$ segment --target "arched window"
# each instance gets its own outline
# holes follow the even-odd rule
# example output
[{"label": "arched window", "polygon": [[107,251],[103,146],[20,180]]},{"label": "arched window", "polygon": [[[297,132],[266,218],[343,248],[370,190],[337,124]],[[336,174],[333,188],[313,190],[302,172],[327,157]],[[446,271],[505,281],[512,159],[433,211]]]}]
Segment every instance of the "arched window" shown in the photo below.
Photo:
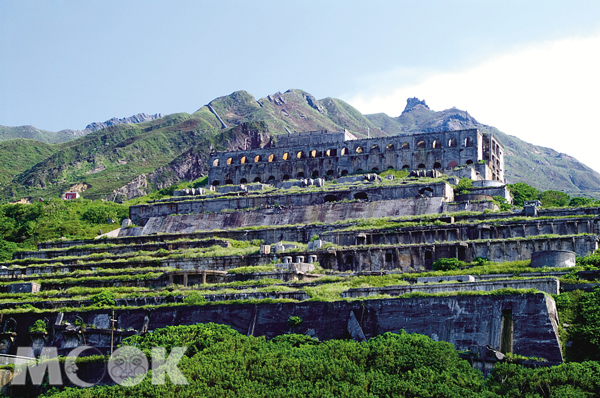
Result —
[{"label": "arched window", "polygon": [[268,157],[268,162],[272,162],[276,160],[276,158],[274,154],[270,154]]},{"label": "arched window", "polygon": [[260,177],[256,177],[254,180],[254,182],[256,182],[260,183],[261,182],[261,178]]},{"label": "arched window", "polygon": [[303,151],[299,151],[296,156],[299,159],[306,158],[306,157]]},{"label": "arched window", "polygon": [[436,139],[436,140],[433,141],[432,146],[433,149],[440,149],[441,147],[441,141]]},{"label": "arched window", "polygon": [[404,165],[403,164],[402,169],[410,169],[410,166],[408,165]]},{"label": "arched window", "polygon": [[334,171],[332,170],[328,170],[326,173],[327,176],[332,176],[334,173]]},{"label": "arched window", "polygon": [[319,171],[318,170],[314,170],[312,174],[312,177],[313,179],[318,178],[319,174]]},{"label": "arched window", "polygon": [[244,164],[247,163],[247,157],[245,156],[243,156],[240,161],[240,164]]},{"label": "arched window", "polygon": [[356,149],[356,153],[363,153],[363,151],[364,151],[362,147],[358,146]]},{"label": "arched window", "polygon": [[213,187],[214,186],[218,186],[219,185],[219,181],[217,180],[216,180],[212,182]]},{"label": "arched window", "polygon": [[401,149],[404,150],[409,150],[410,148],[410,144],[408,142],[404,142],[402,145]]},{"label": "arched window", "polygon": [[393,151],[395,150],[395,146],[391,143],[387,145],[386,148],[387,151]]},{"label": "arched window", "polygon": [[348,171],[346,170],[342,170],[341,175],[341,176],[345,176],[348,175]]},{"label": "arched window", "polygon": [[375,144],[376,145],[373,145],[370,152],[373,153],[378,153],[380,152],[380,148],[379,145]]},{"label": "arched window", "polygon": [[467,160],[466,163],[468,165],[472,165],[474,162],[471,160]]},{"label": "arched window", "polygon": [[269,176],[268,181],[274,181],[275,179],[275,177],[273,176]]},{"label": "arched window", "polygon": [[426,168],[425,164],[420,164],[416,167],[419,169],[424,169]]},{"label": "arched window", "polygon": [[297,178],[303,178],[305,177],[304,172],[299,172],[297,176]]},{"label": "arched window", "polygon": [[240,180],[240,184],[246,184],[247,182],[248,181],[244,178],[243,178]]},{"label": "arched window", "polygon": [[219,166],[219,159],[214,159],[213,162],[213,167],[215,167]]},{"label": "arched window", "polygon": [[286,161],[290,159],[290,154],[287,152],[283,154],[282,159]]},{"label": "arched window", "polygon": [[457,166],[458,164],[458,162],[454,160],[453,160],[449,162],[448,167],[453,168]]},{"label": "arched window", "polygon": [[340,154],[341,152],[341,156],[348,155],[348,149],[344,147],[343,149],[342,147]]},{"label": "arched window", "polygon": [[233,183],[234,182],[230,179],[226,180],[225,184],[228,185],[232,185]]},{"label": "arched window", "polygon": [[226,163],[227,165],[231,165],[233,160],[231,157],[227,159]]},{"label": "arched window", "polygon": [[457,142],[456,138],[451,138],[448,143],[448,147],[457,147]]},{"label": "arched window", "polygon": [[435,162],[433,167],[434,169],[438,169],[442,168],[442,167],[441,163],[437,162]]},{"label": "arched window", "polygon": [[422,149],[426,148],[426,144],[425,141],[418,141],[417,144],[417,148]]},{"label": "arched window", "polygon": [[283,180],[286,181],[290,179],[290,176],[287,174],[283,176]]},{"label": "arched window", "polygon": [[318,153],[317,154],[317,150],[314,150],[310,151],[310,157],[312,158],[316,158]]},{"label": "arched window", "polygon": [[262,161],[262,157],[260,155],[256,155],[258,156],[255,156],[254,161],[256,163]]},{"label": "arched window", "polygon": [[473,139],[470,137],[466,137],[468,138],[465,138],[464,146],[467,147],[473,147]]},{"label": "arched window", "polygon": [[337,149],[327,149],[325,153],[326,156],[329,157],[333,156],[337,156]]}]

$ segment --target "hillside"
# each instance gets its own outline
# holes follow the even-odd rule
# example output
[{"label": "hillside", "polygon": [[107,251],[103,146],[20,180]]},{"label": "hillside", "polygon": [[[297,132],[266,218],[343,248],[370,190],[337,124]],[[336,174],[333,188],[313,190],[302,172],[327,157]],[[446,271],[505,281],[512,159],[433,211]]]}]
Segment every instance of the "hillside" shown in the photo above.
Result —
[{"label": "hillside", "polygon": [[[409,99],[406,108],[398,118],[382,114],[364,115],[345,102],[334,98],[317,99],[310,94],[301,90],[292,89],[283,93],[279,92],[257,100],[250,93],[239,91],[215,99],[192,114],[180,113],[136,124],[115,124],[70,141],[52,145],[42,145],[38,142],[26,140],[0,146],[0,161],[7,169],[0,180],[1,198],[5,200],[17,200],[23,197],[46,197],[57,196],[70,189],[85,190],[85,197],[92,199],[105,198],[111,200],[124,201],[179,182],[193,180],[206,174],[208,157],[211,151],[243,149],[247,137],[252,148],[273,145],[277,135],[292,132],[347,129],[360,137],[373,137],[425,131],[429,132],[470,128],[478,128],[483,132],[497,136],[506,148],[507,179],[510,183],[523,181],[542,190],[554,189],[564,191],[573,196],[590,196],[600,198],[600,175],[572,157],[547,148],[532,145],[480,123],[467,112],[455,108],[442,111],[433,111],[422,101],[415,98]],[[20,153],[15,160],[14,153]]]},{"label": "hillside", "polygon": [[4,141],[8,140],[21,138],[35,140],[49,144],[54,143],[59,143],[71,140],[76,138],[76,135],[66,130],[59,132],[54,132],[38,129],[32,126],[20,126],[16,127],[0,126],[0,141]]}]

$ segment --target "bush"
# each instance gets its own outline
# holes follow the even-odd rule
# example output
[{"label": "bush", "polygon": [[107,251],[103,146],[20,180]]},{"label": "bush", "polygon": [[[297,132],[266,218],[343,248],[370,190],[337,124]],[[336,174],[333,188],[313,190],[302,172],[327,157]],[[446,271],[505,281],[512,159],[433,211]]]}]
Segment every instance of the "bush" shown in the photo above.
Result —
[{"label": "bush", "polygon": [[102,307],[105,306],[113,306],[115,305],[114,294],[109,291],[105,291],[92,296],[91,300],[92,300],[94,306]]},{"label": "bush", "polygon": [[192,292],[187,296],[183,299],[183,302],[188,305],[203,305],[207,303],[207,300],[200,294],[196,292]]},{"label": "bush", "polygon": [[508,184],[507,186],[510,192],[513,197],[513,203],[517,206],[523,207],[524,201],[538,200],[539,194],[537,189],[523,182],[519,182],[514,184]]},{"label": "bush", "polygon": [[30,334],[31,333],[46,333],[47,331],[47,324],[41,319],[37,319],[34,323],[29,329]]},{"label": "bush", "polygon": [[297,316],[290,316],[288,319],[288,325],[291,327],[296,327],[300,325],[303,321],[303,320],[301,317]]},{"label": "bush", "polygon": [[433,270],[438,271],[442,271],[457,270],[462,267],[466,266],[466,263],[455,258],[441,258],[433,263]]},{"label": "bush", "polygon": [[473,187],[472,184],[472,180],[469,178],[462,178],[464,179],[460,179],[459,183],[456,185],[455,190],[456,191],[460,194],[466,194],[470,193]]},{"label": "bush", "polygon": [[564,207],[569,205],[571,199],[570,199],[569,195],[563,192],[551,190],[549,190],[541,193],[539,197],[543,207]]},{"label": "bush", "polygon": [[8,261],[12,260],[12,256],[15,251],[17,251],[18,247],[16,243],[7,241],[0,239],[0,261]]}]

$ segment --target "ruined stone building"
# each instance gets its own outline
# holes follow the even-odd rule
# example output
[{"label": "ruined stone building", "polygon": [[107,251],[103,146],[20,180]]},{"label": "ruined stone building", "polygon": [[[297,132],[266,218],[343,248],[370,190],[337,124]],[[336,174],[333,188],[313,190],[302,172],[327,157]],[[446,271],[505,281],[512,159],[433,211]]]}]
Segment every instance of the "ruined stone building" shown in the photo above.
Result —
[{"label": "ruined stone building", "polygon": [[217,152],[212,154],[210,160],[209,181],[213,186],[257,182],[273,183],[293,179],[322,177],[329,180],[352,174],[371,171],[380,172],[390,169],[436,169],[446,174],[472,178],[474,180],[492,180],[504,182],[504,148],[493,136],[485,136],[476,129],[433,133],[403,134],[390,137],[358,139],[347,131],[333,132],[322,131],[297,133],[279,136],[276,148],[256,148],[238,151]]}]

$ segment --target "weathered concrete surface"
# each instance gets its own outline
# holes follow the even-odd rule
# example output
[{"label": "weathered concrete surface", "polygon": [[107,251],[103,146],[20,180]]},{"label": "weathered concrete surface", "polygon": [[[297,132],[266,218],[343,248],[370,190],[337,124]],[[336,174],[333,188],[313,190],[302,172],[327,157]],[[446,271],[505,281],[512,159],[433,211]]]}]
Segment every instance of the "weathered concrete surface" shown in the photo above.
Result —
[{"label": "weathered concrete surface", "polygon": [[[441,209],[441,202],[453,202],[454,195],[452,187],[447,182],[428,184],[413,184],[389,186],[378,186],[368,185],[358,186],[332,191],[312,191],[289,194],[253,195],[198,200],[176,201],[133,206],[130,207],[130,218],[136,225],[145,225],[151,217],[163,217],[178,214],[189,214],[218,213],[224,210],[226,211],[274,207],[277,211],[282,207],[290,207],[299,208],[347,200],[366,200],[374,202],[404,199],[414,199],[428,193],[424,198],[437,198],[432,204],[424,205],[423,201],[418,201],[411,205],[407,202],[402,203],[413,211],[406,210],[385,215],[409,215],[435,213],[439,213]],[[346,218],[334,217],[334,221],[342,220]],[[429,208],[427,212],[422,212],[421,207]],[[309,222],[322,221],[317,219]],[[259,223],[250,225],[265,225]],[[412,209],[415,205],[418,209]]]},{"label": "weathered concrete surface", "polygon": [[332,203],[295,207],[261,209],[253,211],[238,211],[230,213],[212,213],[150,217],[143,230],[141,235],[148,235],[158,233],[190,233],[201,230],[208,231],[215,229],[230,229],[254,226],[263,226],[322,223],[330,224],[337,221],[361,218],[374,218],[417,215],[440,213],[443,200],[441,197],[422,197],[424,198],[401,199],[386,200],[374,202]]},{"label": "weathered concrete surface", "polygon": [[356,288],[350,289],[342,293],[342,298],[355,298],[372,296],[382,294],[397,296],[407,293],[435,293],[465,291],[492,291],[505,288],[522,289],[535,289],[550,294],[560,294],[560,283],[558,279],[554,278],[537,278],[535,279],[516,279],[485,281],[449,283],[444,283],[408,285],[399,285],[382,287]]},{"label": "weathered concrete surface", "polygon": [[[585,215],[597,214],[599,208],[581,208],[580,218],[574,218],[547,220],[533,219],[512,222],[510,218],[522,216],[521,212],[510,212],[481,214],[474,216],[456,215],[448,214],[448,225],[426,225],[412,228],[371,230],[359,231],[367,236],[372,236],[370,241],[377,244],[400,242],[407,244],[416,242],[420,233],[413,233],[422,230],[427,234],[433,234],[434,238],[428,237],[421,241],[425,241],[437,240],[454,240],[452,233],[443,230],[455,230],[463,239],[495,239],[533,236],[541,234],[558,234],[563,235],[583,233],[600,234],[600,220],[596,217],[591,218]],[[318,224],[289,227],[282,226],[255,230],[238,230],[210,231],[194,233],[178,233],[149,236],[130,236],[104,240],[103,243],[127,244],[141,244],[151,242],[163,242],[181,239],[202,239],[212,237],[239,239],[257,239],[264,240],[266,244],[273,244],[280,240],[306,242],[314,235],[320,235],[326,232],[350,226],[350,224],[322,225]],[[63,248],[98,243],[94,240],[76,240],[72,241],[43,242],[38,244],[38,250]],[[328,240],[343,245],[355,245],[355,232],[334,232],[330,236],[340,236]],[[412,238],[408,240],[404,237],[385,238],[389,234],[406,235],[411,232]],[[552,216],[574,215],[572,209],[567,209]],[[395,220],[405,222],[423,222],[421,218],[415,217],[410,219]],[[138,229],[142,231],[142,227],[126,228],[122,230],[128,231]],[[489,219],[495,222],[487,224],[481,222]],[[502,218],[510,219],[501,223]],[[453,224],[460,221],[460,224]]]},{"label": "weathered concrete surface", "polygon": [[27,251],[15,252],[12,259],[24,259],[28,258],[47,259],[66,256],[88,256],[99,253],[110,253],[116,255],[131,253],[141,251],[176,250],[198,248],[206,248],[217,245],[223,247],[230,247],[231,245],[228,241],[221,239],[209,239],[202,240],[175,242],[151,242],[143,244],[123,244],[119,246],[78,249],[76,246],[66,250]]},{"label": "weathered concrete surface", "polygon": [[[140,331],[144,324],[144,318],[148,317],[150,330],[167,326],[212,322],[230,325],[236,330],[244,334],[264,335],[269,338],[292,331],[286,322],[291,315],[303,318],[302,327],[294,332],[301,333],[313,328],[317,337],[324,340],[351,337],[347,327],[352,310],[366,338],[403,329],[410,333],[426,334],[435,340],[447,341],[455,345],[458,350],[464,350],[473,345],[489,345],[499,350],[501,344],[502,318],[509,315],[513,321],[512,347],[515,354],[527,356],[543,357],[551,361],[561,361],[562,357],[556,325],[557,319],[554,301],[548,296],[539,294],[440,297],[354,301],[227,305],[183,306],[114,311],[118,321],[116,328],[123,330],[130,328]],[[52,325],[56,316],[45,314],[14,314],[17,324],[17,336],[9,349],[13,354],[17,346],[31,344],[28,329],[36,319],[48,316]],[[101,348],[107,349],[110,344],[110,331],[88,331],[85,336]],[[48,344],[64,348],[84,344],[76,338],[68,341],[63,332],[57,331]],[[72,323],[77,315],[90,325],[98,314],[109,314],[108,309],[81,313],[65,313],[65,320]],[[117,334],[116,343],[121,337]]]},{"label": "weathered concrete surface", "polygon": [[532,253],[531,260],[531,267],[557,267],[564,268],[575,267],[576,263],[576,253],[572,251],[562,250],[551,250],[547,251],[539,251]]}]

